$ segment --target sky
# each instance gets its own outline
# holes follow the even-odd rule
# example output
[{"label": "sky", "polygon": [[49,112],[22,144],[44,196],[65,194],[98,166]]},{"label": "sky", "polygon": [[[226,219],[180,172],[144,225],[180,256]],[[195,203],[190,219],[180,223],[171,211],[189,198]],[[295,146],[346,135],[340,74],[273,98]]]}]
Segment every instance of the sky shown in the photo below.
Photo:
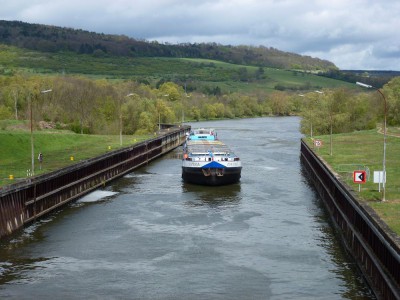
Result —
[{"label": "sky", "polygon": [[242,45],[272,47],[280,50],[329,60],[342,70],[391,70],[400,71],[400,0],[11,0],[0,0],[0,20],[12,20],[86,30],[99,33],[124,35],[132,38],[163,43],[215,43],[225,45]]}]

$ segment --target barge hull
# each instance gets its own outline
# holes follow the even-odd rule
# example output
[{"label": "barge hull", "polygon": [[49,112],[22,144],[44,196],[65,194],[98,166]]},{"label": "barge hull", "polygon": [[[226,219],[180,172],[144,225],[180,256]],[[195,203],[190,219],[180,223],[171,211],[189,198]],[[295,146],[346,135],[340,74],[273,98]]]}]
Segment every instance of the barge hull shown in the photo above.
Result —
[{"label": "barge hull", "polygon": [[202,169],[200,168],[182,167],[182,178],[185,182],[189,183],[214,186],[225,185],[235,183],[240,181],[241,175],[241,167],[233,168],[228,168],[224,169],[224,175],[220,176],[216,175],[213,171],[209,176],[205,176]]}]

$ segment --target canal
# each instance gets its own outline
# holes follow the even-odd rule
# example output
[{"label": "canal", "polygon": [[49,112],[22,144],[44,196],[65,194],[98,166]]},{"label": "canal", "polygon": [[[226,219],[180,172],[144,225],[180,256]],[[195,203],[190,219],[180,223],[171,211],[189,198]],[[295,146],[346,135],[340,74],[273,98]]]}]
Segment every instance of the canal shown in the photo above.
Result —
[{"label": "canal", "polygon": [[219,138],[240,156],[243,164],[242,178],[239,184],[220,187],[207,187],[185,184],[181,181],[180,148],[57,211],[0,242],[0,298],[17,299],[375,299],[352,260],[344,250],[334,232],[320,199],[308,181],[300,163],[300,148],[299,117],[281,117],[192,123],[192,127],[211,127],[216,129]]}]

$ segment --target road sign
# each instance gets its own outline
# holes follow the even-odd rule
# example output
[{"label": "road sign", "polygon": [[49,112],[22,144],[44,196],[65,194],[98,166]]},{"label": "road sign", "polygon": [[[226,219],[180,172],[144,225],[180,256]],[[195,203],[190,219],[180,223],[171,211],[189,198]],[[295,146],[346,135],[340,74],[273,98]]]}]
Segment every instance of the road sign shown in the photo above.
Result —
[{"label": "road sign", "polygon": [[380,192],[381,190],[381,182],[384,188],[385,187],[386,179],[386,177],[383,171],[374,171],[374,183],[378,183],[379,185],[378,191]]},{"label": "road sign", "polygon": [[366,171],[362,170],[358,170],[353,172],[353,182],[355,183],[362,184],[366,183],[367,176],[366,175]]},{"label": "road sign", "polygon": [[383,171],[374,171],[374,183],[384,183],[386,182],[385,178],[386,179],[383,173]]},{"label": "road sign", "polygon": [[314,146],[317,147],[321,147],[322,145],[322,140],[316,140],[318,139],[314,140]]}]

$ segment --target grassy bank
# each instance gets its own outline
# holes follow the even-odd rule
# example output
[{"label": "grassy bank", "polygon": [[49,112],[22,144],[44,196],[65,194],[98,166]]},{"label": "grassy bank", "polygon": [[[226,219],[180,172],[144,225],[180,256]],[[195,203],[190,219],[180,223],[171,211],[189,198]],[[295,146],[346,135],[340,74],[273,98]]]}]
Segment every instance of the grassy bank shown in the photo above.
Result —
[{"label": "grassy bank", "polygon": [[[94,135],[82,135],[69,132],[52,130],[34,131],[35,169],[35,175],[39,175],[48,172],[53,171],[80,161],[100,155],[116,149],[120,148],[119,135],[112,136]],[[7,185],[27,176],[27,172],[31,169],[31,136],[29,131],[23,130],[6,130],[0,132],[0,186]],[[123,136],[123,146],[127,146],[144,140],[150,138],[150,136]],[[41,171],[39,168],[38,155],[39,151],[44,155]],[[15,178],[10,180],[10,175]]]},{"label": "grassy bank", "polygon": [[[383,135],[375,130],[333,135],[332,144],[332,155],[330,155],[330,136],[315,136],[314,139],[322,140],[322,147],[316,148],[316,151],[349,186],[358,194],[360,199],[368,203],[397,234],[400,234],[400,161],[399,157],[400,151],[400,137],[398,128],[390,128],[388,133],[386,147],[386,170],[387,174],[386,193],[386,201],[382,203],[382,186],[380,193],[378,184],[373,182],[373,177],[374,171],[381,171],[383,168]],[[353,183],[353,170],[367,170],[367,182],[361,185]],[[312,145],[311,138],[306,138],[307,142]],[[359,193],[359,186],[361,190]]]}]

